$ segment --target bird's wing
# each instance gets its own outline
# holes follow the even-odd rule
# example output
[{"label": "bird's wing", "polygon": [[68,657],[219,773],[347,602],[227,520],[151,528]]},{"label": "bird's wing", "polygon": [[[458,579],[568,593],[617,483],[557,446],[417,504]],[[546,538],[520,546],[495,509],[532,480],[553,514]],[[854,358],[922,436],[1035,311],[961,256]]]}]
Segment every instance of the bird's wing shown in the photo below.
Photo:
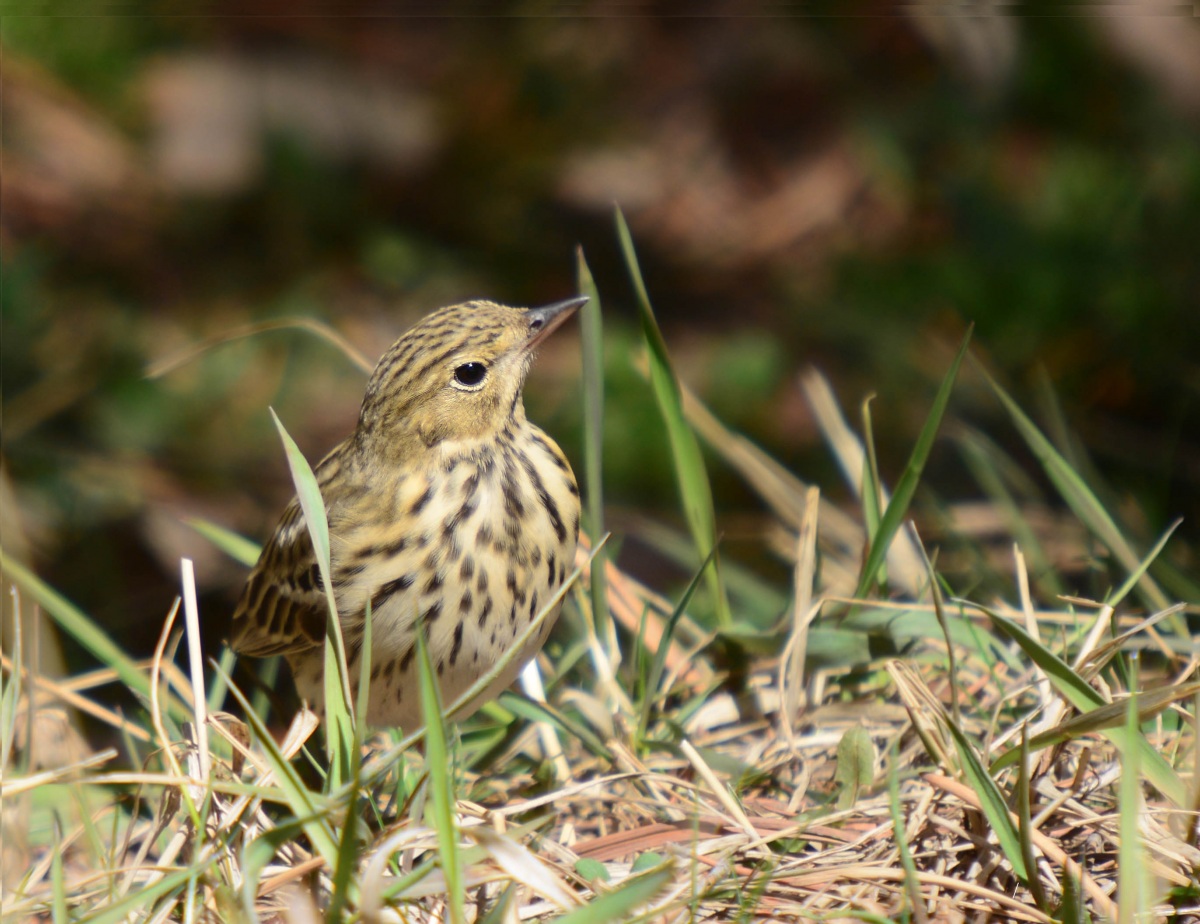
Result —
[{"label": "bird's wing", "polygon": [[297,500],[293,499],[284,513],[272,537],[265,547],[243,590],[232,619],[231,646],[236,653],[255,657],[297,653],[323,644],[326,632],[328,605],[306,522]]}]

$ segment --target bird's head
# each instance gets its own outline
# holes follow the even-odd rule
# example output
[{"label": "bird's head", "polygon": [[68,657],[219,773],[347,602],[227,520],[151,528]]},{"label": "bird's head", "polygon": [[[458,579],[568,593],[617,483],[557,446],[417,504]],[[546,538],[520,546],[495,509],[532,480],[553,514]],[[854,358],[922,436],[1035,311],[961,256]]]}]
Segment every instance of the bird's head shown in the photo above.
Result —
[{"label": "bird's head", "polygon": [[355,438],[397,453],[432,447],[444,441],[485,440],[524,420],[522,389],[537,346],[588,300],[584,296],[537,308],[515,308],[481,300],[445,307],[425,317],[397,340],[381,358],[369,380]]}]

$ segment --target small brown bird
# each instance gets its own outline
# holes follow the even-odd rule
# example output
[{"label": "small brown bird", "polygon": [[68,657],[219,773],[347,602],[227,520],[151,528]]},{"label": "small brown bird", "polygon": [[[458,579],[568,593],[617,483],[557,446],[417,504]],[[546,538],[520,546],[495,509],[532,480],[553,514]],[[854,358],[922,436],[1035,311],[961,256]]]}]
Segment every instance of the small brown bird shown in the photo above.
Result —
[{"label": "small brown bird", "polygon": [[[558,446],[526,418],[521,393],[537,346],[587,299],[575,298],[540,308],[519,309],[482,300],[441,308],[409,330],[383,355],[370,378],[355,431],[314,469],[328,514],[333,590],[347,655],[352,690],[356,690],[368,600],[373,621],[368,722],[412,730],[423,724],[415,663],[415,627],[421,619],[445,704],[449,704],[495,663],[562,584],[573,564],[579,530],[580,496],[570,465]],[[249,656],[286,655],[300,695],[318,709],[323,701],[323,649],[328,611],[320,574],[299,501],[293,497],[249,578],[233,616],[233,650]],[[540,649],[553,624],[556,612],[518,653],[502,676],[472,703],[470,711],[499,694]]]}]

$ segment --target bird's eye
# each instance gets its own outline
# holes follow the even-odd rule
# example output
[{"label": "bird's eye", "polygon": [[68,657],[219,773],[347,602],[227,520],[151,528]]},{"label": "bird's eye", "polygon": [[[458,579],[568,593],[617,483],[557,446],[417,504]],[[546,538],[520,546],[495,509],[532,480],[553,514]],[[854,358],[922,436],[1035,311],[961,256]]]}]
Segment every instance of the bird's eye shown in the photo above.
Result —
[{"label": "bird's eye", "polygon": [[466,388],[474,388],[479,386],[487,375],[487,366],[479,362],[468,362],[456,368],[454,372],[455,383]]}]

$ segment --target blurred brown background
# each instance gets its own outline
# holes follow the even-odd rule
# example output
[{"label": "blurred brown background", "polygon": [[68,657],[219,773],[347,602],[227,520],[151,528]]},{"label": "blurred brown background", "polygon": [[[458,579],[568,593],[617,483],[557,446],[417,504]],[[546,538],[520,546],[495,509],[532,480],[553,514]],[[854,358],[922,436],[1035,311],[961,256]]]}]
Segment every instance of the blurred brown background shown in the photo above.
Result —
[{"label": "blurred brown background", "polygon": [[[639,516],[679,523],[675,488],[656,408],[633,362],[637,337],[632,297],[612,226],[613,202],[629,217],[651,295],[682,376],[725,421],[836,498],[841,485],[795,382],[810,363],[829,374],[851,419],[871,391],[885,474],[895,479],[965,324],[976,322],[975,350],[1047,428],[1079,451],[1103,496],[1149,538],[1176,516],[1200,514],[1199,366],[1200,22],[1186,4],[1134,2],[1028,18],[1008,3],[514,3],[393,7],[349,2],[327,17],[214,2],[158,18],[115,7],[0,2],[2,63],[3,541],[132,650],[146,653],[176,590],[179,555],[195,557],[214,646],[243,573],[182,522],[200,516],[261,540],[292,489],[266,407],[272,406],[314,461],[351,428],[365,377],[328,344],[302,331],[276,331],[226,343],[153,380],[147,366],[247,324],[299,316],[325,320],[372,359],[414,318],[444,303],[479,296],[526,305],[574,292],[574,245],[582,244],[603,298],[607,343],[606,485],[615,529],[636,534]],[[556,435],[581,467],[579,359],[573,331],[546,350],[527,391],[530,414]],[[730,553],[787,588],[785,567],[763,550],[761,505],[733,474],[714,461],[714,485]],[[1038,478],[992,396],[965,375],[953,413],[990,433]],[[979,494],[953,447],[941,446],[926,477],[925,503],[971,500]]]}]

